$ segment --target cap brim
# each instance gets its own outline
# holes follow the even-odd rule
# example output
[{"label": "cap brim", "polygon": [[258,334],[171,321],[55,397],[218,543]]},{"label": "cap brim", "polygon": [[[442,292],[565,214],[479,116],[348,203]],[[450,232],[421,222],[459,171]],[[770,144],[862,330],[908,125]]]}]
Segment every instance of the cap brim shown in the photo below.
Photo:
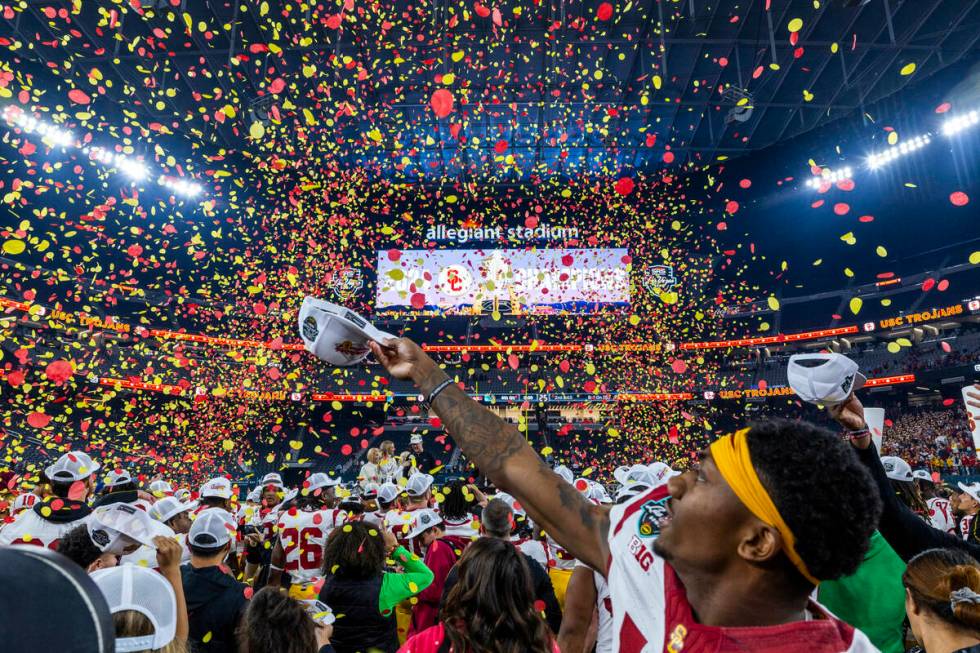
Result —
[{"label": "cap brim", "polygon": [[866,383],[867,379],[865,375],[859,372],[855,372],[855,378],[854,383],[852,387],[852,393],[857,390],[863,387]]}]

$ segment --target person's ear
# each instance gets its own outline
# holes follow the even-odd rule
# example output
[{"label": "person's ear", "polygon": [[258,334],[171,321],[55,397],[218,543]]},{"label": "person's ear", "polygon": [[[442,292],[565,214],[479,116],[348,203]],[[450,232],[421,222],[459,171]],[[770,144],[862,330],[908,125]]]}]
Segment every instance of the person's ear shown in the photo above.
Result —
[{"label": "person's ear", "polygon": [[906,603],[906,610],[910,615],[921,616],[922,609],[916,602],[909,589],[905,587]]},{"label": "person's ear", "polygon": [[737,552],[740,557],[748,562],[759,563],[767,561],[776,556],[782,547],[782,540],[777,530],[773,527],[763,523],[757,519],[751,519],[743,530],[737,548]]}]

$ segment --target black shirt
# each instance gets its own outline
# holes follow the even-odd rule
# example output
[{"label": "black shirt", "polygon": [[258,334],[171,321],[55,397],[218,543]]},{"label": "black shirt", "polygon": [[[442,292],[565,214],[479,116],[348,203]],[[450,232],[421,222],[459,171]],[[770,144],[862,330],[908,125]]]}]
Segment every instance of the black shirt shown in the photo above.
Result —
[{"label": "black shirt", "polygon": [[251,588],[228,575],[217,566],[198,568],[186,563],[181,568],[184,593],[188,611],[190,648],[195,653],[237,653],[237,648],[236,630],[247,606]]}]

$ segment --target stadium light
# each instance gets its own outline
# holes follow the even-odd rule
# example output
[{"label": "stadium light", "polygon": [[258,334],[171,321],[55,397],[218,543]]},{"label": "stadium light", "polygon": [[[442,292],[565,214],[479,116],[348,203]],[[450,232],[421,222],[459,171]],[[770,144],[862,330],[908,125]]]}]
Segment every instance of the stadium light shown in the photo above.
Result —
[{"label": "stadium light", "polygon": [[7,106],[3,113],[4,120],[9,124],[20,128],[23,132],[39,135],[51,145],[57,147],[66,148],[75,144],[75,138],[72,132],[42,121],[14,106]]},{"label": "stadium light", "polygon": [[149,168],[140,160],[128,157],[122,154],[112,152],[102,147],[83,148],[83,150],[92,160],[115,168],[134,181],[141,181],[149,176]]},{"label": "stadium light", "polygon": [[834,184],[841,181],[853,178],[853,172],[852,167],[848,166],[837,170],[832,170],[828,168],[823,168],[820,175],[812,177],[806,181],[806,186],[815,189],[819,188],[824,184]]},{"label": "stadium light", "polygon": [[204,189],[198,184],[184,179],[165,176],[161,176],[158,180],[159,184],[174,191],[178,194],[188,197],[193,197],[199,195]]},{"label": "stadium light", "polygon": [[931,136],[927,133],[902,142],[898,145],[894,145],[881,152],[872,154],[868,157],[867,162],[869,168],[875,170],[903,156],[920,149],[931,142]]},{"label": "stadium light", "polygon": [[942,132],[946,137],[951,137],[963,131],[980,123],[980,111],[976,110],[972,110],[966,113],[948,118],[944,123],[942,127]]}]

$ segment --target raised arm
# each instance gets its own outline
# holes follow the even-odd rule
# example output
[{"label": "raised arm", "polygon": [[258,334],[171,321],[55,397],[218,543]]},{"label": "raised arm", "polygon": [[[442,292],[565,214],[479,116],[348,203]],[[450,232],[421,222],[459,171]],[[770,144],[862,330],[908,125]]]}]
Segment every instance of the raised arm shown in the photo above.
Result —
[{"label": "raised arm", "polygon": [[859,435],[849,438],[859,459],[869,471],[877,486],[884,509],[877,527],[887,542],[903,560],[907,561],[922,551],[932,548],[962,548],[974,557],[980,559],[980,546],[973,544],[934,528],[899,501],[889,481],[877,452],[871,444],[871,437],[866,425],[863,404],[853,395],[846,403],[827,408],[832,417],[848,431]]},{"label": "raised arm", "polygon": [[[588,501],[582,494],[552,471],[527,443],[517,429],[495,415],[465,394],[454,382],[438,393],[431,406],[462,451],[495,485],[516,497],[535,522],[545,529],[559,544],[585,563],[597,569],[604,569],[608,556],[607,534],[609,527],[608,512]],[[383,345],[372,341],[369,345],[376,357],[395,378],[412,380],[426,398],[449,377],[417,344],[405,338],[387,340]]]}]

